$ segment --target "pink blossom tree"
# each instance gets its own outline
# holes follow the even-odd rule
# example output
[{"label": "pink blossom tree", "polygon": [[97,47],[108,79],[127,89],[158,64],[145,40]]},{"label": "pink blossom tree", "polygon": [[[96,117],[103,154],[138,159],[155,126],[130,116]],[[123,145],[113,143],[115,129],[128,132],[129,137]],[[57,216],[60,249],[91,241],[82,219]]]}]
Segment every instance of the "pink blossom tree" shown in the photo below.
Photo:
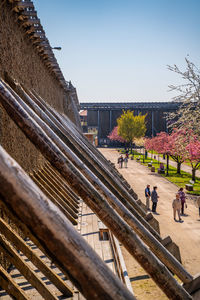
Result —
[{"label": "pink blossom tree", "polygon": [[152,139],[152,143],[154,143],[154,150],[160,154],[165,154],[167,157],[167,164],[166,171],[167,171],[166,175],[168,176],[169,164],[169,153],[170,155],[169,146],[169,134],[168,134],[165,132],[161,132],[157,134],[155,138]]},{"label": "pink blossom tree", "polygon": [[144,145],[147,150],[153,150],[161,154],[167,154],[167,174],[168,176],[169,162],[169,155],[177,164],[177,173],[180,174],[181,172],[181,165],[184,161],[189,160],[192,168],[192,180],[195,181],[195,177],[196,171],[200,166],[200,140],[198,136],[194,134],[193,130],[184,128],[186,129],[174,129],[170,135],[164,132],[161,132],[156,135],[156,137],[149,139],[145,139]]},{"label": "pink blossom tree", "polygon": [[188,133],[186,129],[174,129],[170,136],[169,134],[168,144],[168,148],[170,156],[177,164],[177,173],[180,174],[181,172],[181,165],[187,158],[187,153],[186,148],[188,141],[188,137],[187,133]]},{"label": "pink blossom tree", "polygon": [[[152,143],[152,138],[145,138],[144,141],[144,146],[147,151],[152,151],[154,150],[153,141]],[[151,159],[152,157],[152,152],[151,153]]]},{"label": "pink blossom tree", "polygon": [[122,137],[118,135],[118,126],[116,126],[108,136],[109,139],[114,141],[118,141],[124,143],[125,141]]},{"label": "pink blossom tree", "polygon": [[199,169],[200,165],[200,141],[196,138],[198,137],[194,136],[190,138],[190,142],[189,143],[186,147],[186,149],[188,153],[188,159],[190,162],[192,169],[192,180],[195,181],[196,177],[196,170]]}]

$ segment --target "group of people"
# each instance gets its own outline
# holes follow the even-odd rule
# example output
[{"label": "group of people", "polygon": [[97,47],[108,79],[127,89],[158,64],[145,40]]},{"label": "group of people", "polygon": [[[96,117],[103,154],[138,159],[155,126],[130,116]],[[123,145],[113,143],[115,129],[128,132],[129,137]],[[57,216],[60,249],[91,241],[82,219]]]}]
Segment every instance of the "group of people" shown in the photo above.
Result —
[{"label": "group of people", "polygon": [[148,184],[145,190],[146,204],[147,211],[148,210],[150,210],[150,199],[151,197],[152,205],[152,212],[155,212],[156,214],[156,210],[159,196],[158,195],[157,190],[157,186],[154,186],[153,189],[152,193],[150,190],[150,185]]},{"label": "group of people", "polygon": [[[176,198],[172,201],[173,214],[175,222],[176,220],[176,215],[178,215],[179,222],[180,221],[182,221],[181,216],[182,215],[184,215],[185,206],[187,208],[186,200],[186,196],[183,190],[183,188],[180,188],[176,194]],[[157,191],[157,186],[154,186],[152,192],[150,190],[150,186],[149,183],[145,189],[146,206],[147,210],[150,210],[150,198],[152,202],[152,212],[156,213],[157,205],[159,197]],[[200,215],[200,204],[199,206],[199,217]],[[197,199],[200,203],[200,198],[198,199]]]},{"label": "group of people", "polygon": [[119,158],[118,157],[118,162],[119,168],[123,168],[123,162],[126,169],[127,168],[128,158],[129,156],[127,152],[124,158],[121,154]]}]

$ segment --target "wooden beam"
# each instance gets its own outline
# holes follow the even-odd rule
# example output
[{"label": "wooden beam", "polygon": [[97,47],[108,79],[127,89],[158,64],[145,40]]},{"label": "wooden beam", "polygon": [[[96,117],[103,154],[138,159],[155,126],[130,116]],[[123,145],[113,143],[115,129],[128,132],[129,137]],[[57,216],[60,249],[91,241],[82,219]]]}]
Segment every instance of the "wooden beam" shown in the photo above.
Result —
[{"label": "wooden beam", "polygon": [[6,237],[17,249],[18,250],[22,251],[25,256],[46,276],[63,294],[64,295],[69,297],[73,295],[73,291],[72,290],[55,272],[45,264],[39,256],[31,249],[17,233],[13,231],[11,227],[2,219],[0,219],[0,230],[2,234],[6,236]]},{"label": "wooden beam", "polygon": [[[24,236],[29,238],[40,250],[43,253],[52,261],[52,259],[51,255],[45,245],[42,245],[41,243],[31,230],[26,226],[26,224],[17,218],[15,212],[12,212],[5,203],[5,202],[2,196],[0,196],[0,208],[5,214],[7,219],[12,220],[12,222],[22,233],[23,231]],[[62,265],[57,263],[57,261],[54,261],[54,263],[57,267],[64,274],[66,278],[69,278],[69,273],[64,270]]]},{"label": "wooden beam", "polygon": [[15,5],[12,10],[16,12],[19,12],[25,10],[26,8],[30,8],[34,9],[34,6],[32,1],[27,1],[25,2],[21,1],[17,1]]},{"label": "wooden beam", "polygon": [[[1,102],[6,111],[14,121],[22,130],[26,135],[44,155],[46,159],[50,161],[60,172],[66,179],[72,187],[116,236],[118,239],[145,269],[160,287],[167,296],[179,299],[190,299],[188,294],[171,275],[167,269],[151,252],[144,244],[127,224],[126,222],[127,221],[132,222],[132,226],[137,223],[140,224],[140,229],[143,230],[143,226],[134,218],[130,214],[124,206],[116,199],[112,197],[112,201],[115,201],[115,208],[120,212],[121,212],[125,221],[121,218],[119,216],[107,202],[106,200],[94,187],[98,187],[95,176],[91,174],[92,178],[90,183],[83,175],[69,160],[44,132],[41,128],[30,116],[27,112],[29,108],[23,109],[19,103],[23,103],[22,99],[18,99],[16,94],[15,98],[4,86],[3,83],[0,83]],[[181,265],[176,270],[185,282],[190,282],[193,278]],[[159,250],[162,254],[166,253],[166,249],[154,238],[154,246],[156,241],[159,245]],[[34,119],[41,124],[43,129],[46,125],[41,123],[39,118],[34,114]],[[168,258],[169,258],[178,264],[174,258],[168,252]],[[149,237],[149,232],[145,229],[145,238]],[[75,155],[71,153],[74,160],[76,159]],[[84,167],[82,162],[81,166]]]},{"label": "wooden beam", "polygon": [[33,2],[31,1],[18,1],[17,0],[15,8],[16,7],[20,9],[29,8],[34,8]]},{"label": "wooden beam", "polygon": [[46,299],[52,300],[56,300],[57,298],[50,291],[47,287],[37,275],[21,257],[17,252],[13,246],[6,240],[6,238],[1,235],[0,236],[0,248],[1,250],[8,259],[20,272],[28,281],[31,285],[35,287],[38,292]]},{"label": "wooden beam", "polygon": [[77,225],[77,222],[65,208],[57,199],[57,197],[55,197],[55,195],[54,191],[50,188],[48,188],[43,180],[36,177],[32,174],[30,174],[30,176],[32,179],[38,186],[51,200],[62,212],[68,219],[73,225]]},{"label": "wooden beam", "polygon": [[42,173],[44,176],[45,179],[46,177],[48,181],[52,183],[55,189],[65,202],[67,202],[67,203],[72,210],[77,214],[78,212],[79,205],[75,202],[73,200],[67,192],[65,191],[60,183],[60,182],[57,181],[55,177],[43,168],[43,169],[40,170],[40,174]]},{"label": "wooden beam", "polygon": [[37,11],[33,10],[28,10],[30,11],[22,11],[21,14],[22,16],[31,17],[37,17]]},{"label": "wooden beam", "polygon": [[40,25],[40,18],[39,20],[36,16],[36,18],[29,18],[25,20],[24,19],[23,26],[33,26],[37,24],[38,25]]},{"label": "wooden beam", "polygon": [[80,199],[78,195],[73,191],[69,185],[64,179],[58,171],[48,162],[47,161],[44,167],[45,170],[54,175],[57,179],[57,181],[59,181],[62,185],[63,187],[70,196],[71,197],[73,198],[74,202],[77,202],[75,203],[79,204]]},{"label": "wooden beam", "polygon": [[1,288],[5,290],[10,296],[14,297],[14,299],[27,300],[31,300],[25,293],[17,284],[9,274],[5,271],[1,265],[0,266],[0,284]]},{"label": "wooden beam", "polygon": [[53,181],[45,175],[45,173],[40,170],[37,171],[39,172],[33,172],[35,173],[35,177],[40,179],[41,180],[46,183],[46,187],[47,185],[51,190],[51,191],[53,190],[59,201],[67,210],[74,218],[78,218],[77,217],[78,210],[72,206],[72,208],[68,203],[68,202],[66,198],[62,193],[55,185]]},{"label": "wooden beam", "polygon": [[[43,130],[51,137],[53,141],[65,155],[69,160],[67,163],[72,162],[74,163],[75,167],[79,169],[82,173],[90,182],[108,201],[117,212],[135,231],[150,248],[165,265],[171,270],[184,282],[190,282],[192,279],[192,277],[174,257],[162,244],[160,237],[160,241],[155,238],[138,220],[132,213],[131,206],[129,210],[121,204],[119,200],[115,197],[90,170],[85,167],[80,159],[75,156],[74,154],[65,144],[61,143],[60,139],[57,139],[54,133],[46,127],[44,123],[33,113],[30,111],[31,117],[38,122],[38,124],[42,126]],[[26,111],[29,111],[31,109],[22,104],[24,108],[26,107]],[[82,182],[79,184],[84,185],[84,177]],[[37,105],[33,105],[34,110]],[[40,110],[40,116],[42,116],[42,112]],[[22,103],[23,101],[18,100]],[[56,133],[58,131],[55,129]]]},{"label": "wooden beam", "polygon": [[[69,272],[71,279],[84,296],[88,299],[99,300],[134,300],[135,298],[125,287],[95,252],[86,242],[84,239],[76,230],[62,213],[57,208],[40,190],[33,182],[16,162],[0,147],[0,176],[1,192],[7,205],[14,211],[18,218],[24,222],[38,238],[48,250],[51,254],[53,260],[57,261]],[[46,295],[44,299],[53,299]],[[14,263],[16,265],[16,253]]]},{"label": "wooden beam", "polygon": [[[120,183],[120,181],[115,177],[111,175],[113,174],[104,168],[104,167],[97,157],[95,157],[92,151],[84,146],[80,139],[73,134],[68,125],[68,127],[61,125],[57,118],[52,115],[52,111],[50,111],[50,107],[45,106],[43,102],[42,104],[33,94],[34,101],[40,108],[44,113],[40,118],[44,118],[49,125],[64,143],[69,146],[72,151],[83,161],[85,165],[89,167],[90,169],[111,191],[130,211],[157,239],[161,241],[161,237],[151,226],[145,219],[148,215],[144,212],[134,199]],[[31,104],[32,109],[36,110],[38,109]]]},{"label": "wooden beam", "polygon": [[111,244],[113,248],[113,252],[115,252],[115,256],[116,256],[115,260],[118,261],[120,276],[121,279],[130,291],[133,292],[130,280],[128,274],[124,259],[118,240],[114,237],[112,233],[109,230],[109,235],[111,242]]}]

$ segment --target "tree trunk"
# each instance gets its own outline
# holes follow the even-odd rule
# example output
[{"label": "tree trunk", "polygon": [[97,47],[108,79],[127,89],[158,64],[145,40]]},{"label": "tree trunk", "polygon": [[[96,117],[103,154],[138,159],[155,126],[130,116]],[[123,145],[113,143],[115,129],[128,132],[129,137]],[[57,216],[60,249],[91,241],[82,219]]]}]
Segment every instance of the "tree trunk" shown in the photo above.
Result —
[{"label": "tree trunk", "polygon": [[145,148],[143,148],[143,162],[144,164],[145,152]]},{"label": "tree trunk", "polygon": [[195,183],[196,175],[196,169],[194,168],[192,168],[192,179]]},{"label": "tree trunk", "polygon": [[166,176],[167,176],[170,174],[168,173],[169,169],[169,154],[167,154],[167,167],[166,165],[167,169],[166,172],[167,170]]},{"label": "tree trunk", "polygon": [[134,143],[130,142],[131,148],[131,155],[132,153],[134,158],[133,148],[133,144]]},{"label": "tree trunk", "polygon": [[177,174],[181,174],[181,163],[179,162],[177,162]]}]

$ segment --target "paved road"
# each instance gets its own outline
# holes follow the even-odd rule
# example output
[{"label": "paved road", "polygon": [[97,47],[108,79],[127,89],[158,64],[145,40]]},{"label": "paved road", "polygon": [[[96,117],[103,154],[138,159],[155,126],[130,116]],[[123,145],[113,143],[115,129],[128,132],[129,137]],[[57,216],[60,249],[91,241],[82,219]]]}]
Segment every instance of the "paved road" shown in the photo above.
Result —
[{"label": "paved road", "polygon": [[[145,203],[144,190],[147,183],[151,185],[151,190],[154,185],[158,186],[159,201],[157,210],[159,214],[154,217],[159,221],[162,237],[169,235],[172,237],[173,241],[179,245],[183,264],[189,272],[193,275],[200,272],[200,256],[199,252],[200,246],[200,220],[198,216],[198,210],[193,200],[188,200],[188,207],[186,210],[187,215],[182,217],[184,223],[175,222],[173,219],[172,202],[178,189],[177,186],[167,180],[158,174],[153,173],[152,174],[148,168],[133,160],[134,161],[129,160],[127,169],[125,168],[119,170],[127,180],[142,201]],[[118,169],[117,160],[119,155],[117,151],[113,149],[100,149],[106,158],[114,163]]]}]

